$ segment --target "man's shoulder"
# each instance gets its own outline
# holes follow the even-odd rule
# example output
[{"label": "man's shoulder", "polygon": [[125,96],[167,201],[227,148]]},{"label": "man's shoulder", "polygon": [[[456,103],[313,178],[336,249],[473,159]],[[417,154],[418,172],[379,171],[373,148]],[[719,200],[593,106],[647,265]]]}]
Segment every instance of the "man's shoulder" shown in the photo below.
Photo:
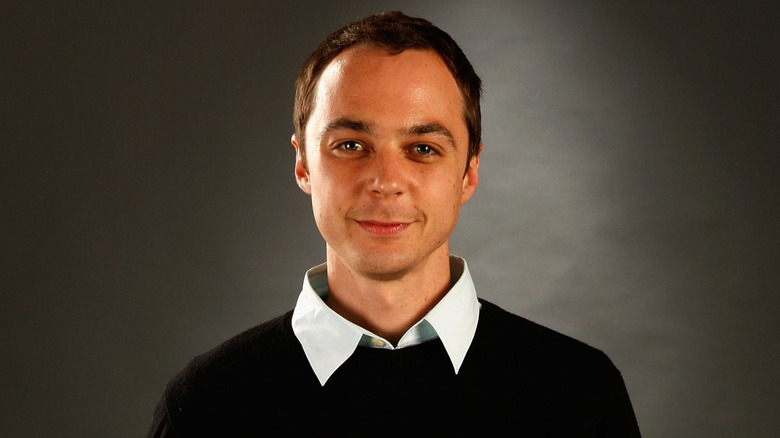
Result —
[{"label": "man's shoulder", "polygon": [[[307,380],[303,377],[308,370],[304,354],[291,328],[291,311],[251,328],[231,338],[207,352],[197,356],[170,380],[156,415],[158,422],[166,421],[175,428],[197,427],[206,430],[219,424],[229,423],[229,419],[241,417],[246,409],[261,411],[267,404],[279,399],[282,389]],[[310,371],[311,379],[316,379]]]},{"label": "man's shoulder", "polygon": [[604,352],[585,343],[507,311],[487,301],[480,300],[482,304],[478,328],[472,346],[462,368],[466,380],[476,387],[479,393],[489,394],[493,400],[500,400],[499,406],[512,406],[511,411],[502,412],[508,416],[521,415],[528,430],[543,431],[550,436],[583,436],[585,431],[603,430],[603,436],[639,436],[633,411],[620,373]]},{"label": "man's shoulder", "polygon": [[480,319],[475,340],[475,346],[484,352],[493,352],[514,360],[529,361],[549,369],[568,368],[612,373],[617,371],[610,360],[601,350],[574,338],[510,312],[484,299],[480,299],[481,304]]},{"label": "man's shoulder", "polygon": [[290,357],[299,347],[291,327],[291,319],[292,311],[255,326],[230,338],[212,349],[193,358],[190,362],[178,375],[176,379],[191,381],[196,378],[201,379],[221,375],[231,375],[244,370],[261,370],[271,363],[277,363],[280,358]]}]

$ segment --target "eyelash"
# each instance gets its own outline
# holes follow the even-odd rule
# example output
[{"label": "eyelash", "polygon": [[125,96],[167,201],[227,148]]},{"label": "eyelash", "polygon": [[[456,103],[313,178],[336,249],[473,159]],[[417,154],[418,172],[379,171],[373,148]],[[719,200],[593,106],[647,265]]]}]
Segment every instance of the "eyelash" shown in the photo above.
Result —
[{"label": "eyelash", "polygon": [[419,144],[411,147],[412,151],[419,151],[421,150],[419,149],[424,147],[428,149],[428,153],[418,153],[418,155],[425,156],[437,155],[438,151],[432,146],[428,144]]},{"label": "eyelash", "polygon": [[[409,153],[413,154],[420,157],[431,157],[440,154],[438,150],[432,145],[425,143],[416,144],[409,147]],[[353,140],[347,140],[349,141],[344,141],[337,144],[336,148],[348,152],[357,152],[364,151],[366,148],[361,142]],[[427,153],[422,153],[421,148],[427,148]],[[351,147],[355,147],[358,149],[348,149]]]},{"label": "eyelash", "polygon": [[352,145],[356,146],[360,148],[359,150],[365,149],[365,147],[359,142],[351,140],[347,141],[345,141],[338,144],[336,148],[342,149],[349,152],[354,152],[357,150],[353,150],[347,149],[347,145]]}]

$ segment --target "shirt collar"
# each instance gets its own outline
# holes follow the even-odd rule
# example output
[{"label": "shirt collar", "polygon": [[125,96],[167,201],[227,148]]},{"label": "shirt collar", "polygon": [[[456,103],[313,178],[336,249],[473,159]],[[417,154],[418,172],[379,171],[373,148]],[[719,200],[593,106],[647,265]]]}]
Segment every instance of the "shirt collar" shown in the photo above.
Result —
[{"label": "shirt collar", "polygon": [[393,349],[409,347],[439,337],[452,363],[455,374],[459,371],[476,331],[480,306],[466,262],[461,257],[450,256],[451,276],[458,279],[449,291],[425,317],[406,332],[395,348],[384,339],[347,320],[324,304],[328,294],[326,263],[309,270],[305,276],[302,289],[292,316],[292,328],[303,349],[311,367],[323,386],[329,378],[353,353],[358,345],[379,348]]}]

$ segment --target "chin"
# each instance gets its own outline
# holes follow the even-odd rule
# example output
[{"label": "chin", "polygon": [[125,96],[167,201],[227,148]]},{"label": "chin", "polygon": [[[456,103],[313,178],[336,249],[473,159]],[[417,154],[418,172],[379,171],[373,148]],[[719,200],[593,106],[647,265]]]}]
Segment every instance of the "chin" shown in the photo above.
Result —
[{"label": "chin", "polygon": [[412,258],[407,255],[395,254],[389,254],[383,255],[375,253],[369,254],[356,254],[352,264],[353,268],[364,276],[376,280],[385,281],[389,281],[401,278],[418,265],[412,261]]}]

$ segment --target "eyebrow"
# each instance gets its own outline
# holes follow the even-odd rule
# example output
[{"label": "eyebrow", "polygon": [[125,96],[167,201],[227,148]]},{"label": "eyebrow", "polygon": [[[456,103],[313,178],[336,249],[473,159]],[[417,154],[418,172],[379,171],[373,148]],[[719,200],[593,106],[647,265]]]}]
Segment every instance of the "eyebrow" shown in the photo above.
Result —
[{"label": "eyebrow", "polygon": [[[454,136],[451,131],[441,124],[433,122],[431,123],[422,123],[400,130],[401,134],[408,137],[420,136],[428,134],[433,134],[445,137],[452,147],[457,150],[456,142]],[[366,134],[373,134],[375,131],[374,125],[363,121],[346,118],[339,118],[328,123],[322,131],[322,136],[325,136],[329,132],[341,130],[348,130]]]},{"label": "eyebrow", "polygon": [[365,122],[346,118],[339,118],[327,124],[322,131],[322,136],[332,131],[345,130],[349,130],[367,134],[372,134],[374,130],[373,126]]},{"label": "eyebrow", "polygon": [[433,134],[445,137],[452,147],[457,150],[457,148],[454,136],[451,131],[444,126],[438,123],[426,123],[415,125],[402,131],[403,134],[409,136],[418,136],[428,134]]}]

